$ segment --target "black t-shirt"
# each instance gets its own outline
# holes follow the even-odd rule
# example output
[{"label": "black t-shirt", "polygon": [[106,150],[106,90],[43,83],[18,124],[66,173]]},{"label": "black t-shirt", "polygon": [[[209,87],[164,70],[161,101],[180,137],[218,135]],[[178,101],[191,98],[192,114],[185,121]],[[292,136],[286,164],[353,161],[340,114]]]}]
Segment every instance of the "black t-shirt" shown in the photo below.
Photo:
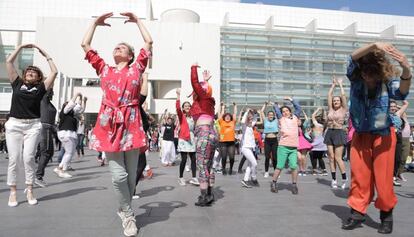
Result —
[{"label": "black t-shirt", "polygon": [[10,113],[10,117],[21,119],[33,119],[40,118],[40,104],[42,99],[46,92],[45,86],[43,82],[39,84],[35,85],[26,85],[20,77],[17,77],[11,84],[13,90],[11,106]]},{"label": "black t-shirt", "polygon": [[44,123],[48,124],[53,125],[55,124],[55,120],[57,112],[57,110],[53,104],[51,102],[49,98],[49,94],[53,92],[50,90],[48,90],[46,94],[43,97],[41,101],[41,105],[40,109],[41,115],[41,122]]},{"label": "black t-shirt", "polygon": [[175,126],[173,125],[164,124],[163,126],[164,126],[163,140],[168,141],[174,141],[174,132]]}]

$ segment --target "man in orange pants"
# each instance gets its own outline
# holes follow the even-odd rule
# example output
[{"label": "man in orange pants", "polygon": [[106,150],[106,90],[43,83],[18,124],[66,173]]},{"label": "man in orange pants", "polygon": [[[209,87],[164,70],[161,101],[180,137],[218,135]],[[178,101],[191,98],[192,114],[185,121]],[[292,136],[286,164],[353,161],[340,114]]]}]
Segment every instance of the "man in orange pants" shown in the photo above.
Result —
[{"label": "man in orange pants", "polygon": [[[351,208],[351,217],[342,225],[342,229],[351,230],[361,226],[368,207],[374,196],[374,187],[378,195],[374,206],[380,210],[381,225],[378,230],[379,233],[388,234],[392,232],[393,224],[392,212],[397,202],[393,187],[394,160],[396,143],[396,135],[389,112],[390,99],[404,100],[408,94],[412,76],[407,58],[391,44],[378,42],[362,47],[352,53],[347,70],[347,76],[351,81],[350,96],[350,105],[349,110],[352,123],[355,129],[351,146],[351,188],[348,199],[348,204]],[[395,78],[397,70],[389,61],[386,54],[398,62],[402,68],[401,79]]]}]

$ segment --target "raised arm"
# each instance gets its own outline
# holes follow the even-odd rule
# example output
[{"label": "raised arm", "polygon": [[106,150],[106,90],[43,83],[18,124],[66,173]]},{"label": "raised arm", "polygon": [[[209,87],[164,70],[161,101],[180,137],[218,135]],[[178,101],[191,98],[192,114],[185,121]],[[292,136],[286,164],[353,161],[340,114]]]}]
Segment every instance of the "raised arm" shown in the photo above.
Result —
[{"label": "raised arm", "polygon": [[274,106],[274,108],[276,115],[277,118],[280,119],[282,118],[282,114],[280,110],[280,108],[277,102],[275,102],[273,106]]},{"label": "raised arm", "polygon": [[285,97],[284,99],[289,101],[291,102],[293,106],[295,111],[294,110],[294,115],[299,118],[301,113],[302,113],[302,111],[301,107],[298,102],[290,97]]},{"label": "raised arm", "polygon": [[233,118],[236,122],[237,110],[237,105],[234,101],[233,103]]},{"label": "raised arm", "polygon": [[329,110],[333,109],[332,98],[333,100],[333,92],[336,86],[336,78],[334,77],[333,76],[331,88],[329,89],[327,98],[328,104],[328,106]]},{"label": "raised arm", "polygon": [[72,98],[67,104],[63,110],[64,115],[65,114],[67,114],[73,109],[74,109],[77,104],[76,102],[78,99],[78,97],[81,101],[82,99],[82,94],[78,92],[78,93],[75,94]]},{"label": "raised arm", "polygon": [[33,45],[33,47],[38,49],[39,53],[46,59],[49,65],[50,69],[51,70],[49,75],[47,77],[44,82],[46,90],[52,87],[57,75],[58,71],[56,66],[53,61],[53,60],[49,55],[49,54],[39,47],[35,45]]},{"label": "raised arm", "polygon": [[224,102],[221,102],[220,105],[220,110],[218,118],[219,118],[219,119],[223,117],[221,116],[223,116],[225,111],[225,107]]},{"label": "raised arm", "polygon": [[178,88],[176,90],[177,99],[176,100],[176,110],[178,118],[181,124],[181,122],[183,113],[181,109],[180,100],[181,90],[182,89]]},{"label": "raised arm", "polygon": [[17,57],[17,56],[23,48],[32,48],[35,46],[32,44],[22,44],[24,45],[19,45],[8,57],[6,61],[6,67],[9,79],[11,83],[15,81],[17,79],[18,75],[17,71],[14,65],[14,62]]},{"label": "raised arm", "polygon": [[384,42],[374,42],[376,43],[371,43],[360,48],[356,50],[351,54],[352,60],[356,61],[357,60],[371,52],[376,49],[382,50],[388,53],[391,50],[396,48],[392,45],[392,44]]},{"label": "raised arm", "polygon": [[134,13],[130,12],[125,12],[123,13],[119,13],[123,16],[125,16],[129,18],[123,23],[133,22],[131,23],[136,23],[140,31],[142,37],[144,41],[144,45],[143,48],[147,50],[147,51],[151,49],[153,42],[151,36],[146,28],[142,22]]},{"label": "raised arm", "polygon": [[341,102],[342,106],[344,109],[348,109],[348,105],[347,100],[343,86],[343,79],[341,78],[337,78],[336,80],[340,88],[341,94],[340,99],[341,97]]},{"label": "raised arm", "polygon": [[264,114],[266,107],[268,104],[268,102],[265,102],[262,107],[258,112],[261,120],[262,121],[264,122],[265,115]]},{"label": "raised arm", "polygon": [[248,113],[249,113],[251,109],[249,108],[247,108],[245,113],[243,115],[241,120],[241,124],[245,124],[247,119]]},{"label": "raised arm", "polygon": [[404,100],[402,105],[399,110],[395,113],[398,117],[402,117],[402,116],[405,112],[407,109],[409,105],[409,102],[406,100]]},{"label": "raised arm", "polygon": [[311,117],[312,117],[312,123],[315,125],[319,124],[318,123],[316,119],[316,116],[317,114],[321,109],[319,106],[313,113]]},{"label": "raised arm", "polygon": [[198,76],[198,72],[197,68],[199,67],[197,63],[194,63],[191,67],[191,84],[197,96],[202,97],[206,97],[207,94],[206,93],[203,89],[199,81]]},{"label": "raised arm", "polygon": [[394,47],[387,51],[387,52],[391,57],[399,63],[403,70],[400,79],[400,85],[399,89],[401,93],[401,94],[405,95],[408,94],[411,84],[412,75],[411,71],[411,67],[406,56],[404,54]]},{"label": "raised arm", "polygon": [[91,44],[95,30],[97,26],[110,26],[110,24],[106,23],[105,24],[105,20],[113,16],[113,14],[111,11],[110,13],[106,13],[102,15],[95,19],[91,25],[89,27],[82,41],[81,46],[83,49],[85,53],[92,49]]}]

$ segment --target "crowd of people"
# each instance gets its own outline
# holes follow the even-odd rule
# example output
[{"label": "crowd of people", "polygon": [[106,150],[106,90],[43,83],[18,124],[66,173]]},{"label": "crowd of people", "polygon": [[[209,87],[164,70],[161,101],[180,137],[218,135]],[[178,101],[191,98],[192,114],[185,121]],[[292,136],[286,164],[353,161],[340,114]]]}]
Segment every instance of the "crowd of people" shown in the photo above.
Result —
[{"label": "crowd of people", "polygon": [[[215,201],[214,188],[216,173],[223,176],[244,173],[240,181],[243,188],[259,187],[258,160],[263,149],[265,158],[263,178],[269,180],[271,193],[278,193],[278,180],[283,169],[289,168],[291,176],[291,192],[295,195],[299,194],[298,176],[317,175],[328,176],[328,165],[332,188],[350,189],[348,203],[351,209],[351,217],[343,224],[342,229],[355,229],[365,220],[365,215],[376,191],[375,205],[380,211],[381,224],[378,231],[382,233],[391,233],[393,224],[392,213],[397,201],[392,185],[399,186],[405,179],[402,173],[413,166],[407,165],[407,157],[412,157],[413,130],[407,120],[408,94],[412,76],[407,58],[390,43],[373,43],[356,50],[350,56],[346,75],[351,83],[349,96],[345,94],[343,77],[334,77],[327,97],[328,105],[317,108],[309,117],[302,109],[299,100],[286,96],[283,101],[266,101],[260,111],[245,105],[241,110],[235,102],[230,107],[221,102],[218,114],[210,80],[212,76],[208,70],[203,70],[199,81],[199,65],[195,62],[190,69],[190,78],[193,91],[183,103],[180,87],[176,91],[177,97],[175,114],[166,112],[160,116],[159,122],[149,113],[145,102],[148,88],[148,75],[145,71],[151,52],[153,40],[141,20],[131,12],[120,13],[130,22],[136,24],[145,44],[137,54],[132,46],[124,42],[119,43],[113,51],[114,66],[108,65],[90,45],[97,26],[110,26],[105,21],[114,15],[109,13],[97,17],[89,27],[81,43],[87,59],[100,78],[103,97],[95,126],[85,126],[84,113],[88,99],[80,93],[75,93],[72,99],[64,103],[59,112],[51,102],[53,94],[53,84],[57,74],[57,69],[51,56],[38,46],[33,44],[21,45],[9,56],[6,63],[8,74],[13,91],[10,115],[5,125],[0,127],[0,152],[8,152],[9,161],[7,179],[10,190],[8,205],[15,208],[18,204],[16,189],[16,166],[22,160],[24,168],[27,201],[29,205],[38,204],[33,192],[33,185],[47,187],[44,177],[46,167],[54,155],[54,138],[60,142],[61,148],[57,158],[59,163],[53,171],[61,178],[71,178],[71,161],[75,155],[83,156],[85,145],[99,153],[98,158],[101,165],[108,164],[119,207],[117,213],[121,220],[125,236],[135,236],[138,230],[131,202],[136,196],[137,185],[144,172],[151,177],[152,171],[147,162],[148,151],[159,152],[160,162],[164,168],[178,166],[178,185],[187,186],[184,171],[191,171],[190,184],[198,186],[201,191],[195,202],[196,206],[212,206]],[[35,48],[43,55],[51,70],[46,78],[40,69],[34,66],[28,66],[20,77],[13,63],[23,48]],[[236,154],[240,154],[239,170],[234,170]],[[350,178],[344,162],[350,160]],[[390,59],[397,61],[401,70],[391,63]],[[337,180],[337,169],[342,179]],[[311,170],[306,164],[310,158]],[[339,95],[334,94],[339,86]],[[245,161],[248,166],[242,171]]]}]

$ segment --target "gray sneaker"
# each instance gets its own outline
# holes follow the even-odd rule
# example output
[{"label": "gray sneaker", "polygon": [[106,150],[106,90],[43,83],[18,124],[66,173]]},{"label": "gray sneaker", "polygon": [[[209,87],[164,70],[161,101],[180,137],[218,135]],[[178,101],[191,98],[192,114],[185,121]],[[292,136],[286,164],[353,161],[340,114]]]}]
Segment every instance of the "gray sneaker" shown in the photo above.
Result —
[{"label": "gray sneaker", "polygon": [[126,218],[123,224],[124,228],[124,232],[123,232],[125,236],[136,236],[138,233],[138,229],[136,225],[136,221],[135,216],[131,216]]},{"label": "gray sneaker", "polygon": [[35,180],[35,184],[40,187],[43,188],[47,187],[47,183],[42,179],[40,179],[36,178]]}]

